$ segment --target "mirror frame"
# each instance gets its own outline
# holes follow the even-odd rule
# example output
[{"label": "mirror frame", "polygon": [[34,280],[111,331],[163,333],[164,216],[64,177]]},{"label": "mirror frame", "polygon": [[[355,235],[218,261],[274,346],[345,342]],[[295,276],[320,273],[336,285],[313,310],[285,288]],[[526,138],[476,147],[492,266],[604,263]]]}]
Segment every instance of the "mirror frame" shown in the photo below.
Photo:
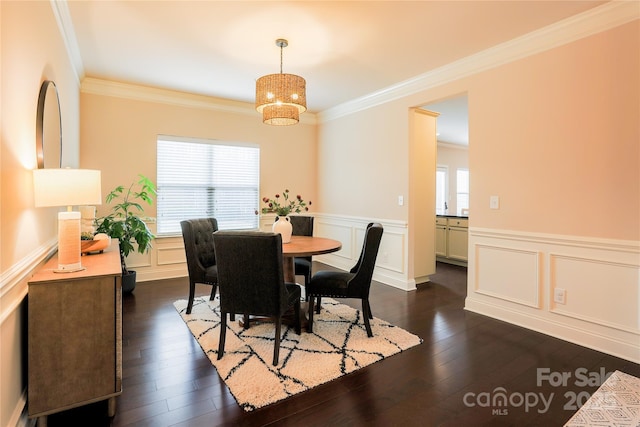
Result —
[{"label": "mirror frame", "polygon": [[[62,160],[62,124],[60,106],[57,88],[54,82],[50,80],[44,80],[40,89],[38,101],[36,123],[36,143],[37,165],[39,169],[48,168],[61,168]],[[53,120],[57,123],[59,132],[58,136],[54,135],[45,134],[45,117],[47,121]]]}]

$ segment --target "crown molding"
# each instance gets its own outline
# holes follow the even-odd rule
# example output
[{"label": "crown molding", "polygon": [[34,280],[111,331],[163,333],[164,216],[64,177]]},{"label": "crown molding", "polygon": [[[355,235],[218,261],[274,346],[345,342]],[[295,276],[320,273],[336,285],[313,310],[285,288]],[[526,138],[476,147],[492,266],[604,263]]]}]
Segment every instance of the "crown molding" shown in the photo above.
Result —
[{"label": "crown molding", "polygon": [[50,4],[68,55],[71,63],[71,67],[75,75],[78,86],[80,86],[82,78],[84,75],[84,68],[74,28],[66,0],[50,0]]},{"label": "crown molding", "polygon": [[[115,97],[139,101],[165,104],[183,107],[196,108],[259,117],[260,115],[255,109],[253,103],[249,103],[171,90],[113,81],[89,77],[82,79],[81,93]],[[300,123],[315,125],[316,121],[315,115],[308,112],[300,116]]]},{"label": "crown molding", "polygon": [[[493,68],[521,59],[624,24],[640,18],[640,4],[635,0],[613,0],[605,4],[499,45],[359,98],[344,103],[315,114],[307,112],[301,116],[300,122],[306,124],[315,124],[328,121],[411,95]],[[230,112],[255,116],[257,114],[252,104],[199,95],[195,95],[182,92],[89,78],[84,78],[84,70],[78,45],[66,0],[50,0],[51,5],[73,67],[81,87],[81,92],[145,101]]]},{"label": "crown molding", "polygon": [[470,56],[367,95],[341,104],[318,113],[318,122],[325,122],[398,99],[472,75],[541,52],[555,48],[594,34],[614,28],[640,18],[640,4],[637,0],[625,1],[614,0],[605,4],[517,38],[500,44]]},{"label": "crown molding", "polygon": [[461,150],[468,150],[470,146],[466,145],[459,144],[443,141],[437,141],[437,147],[440,148],[445,148]]}]

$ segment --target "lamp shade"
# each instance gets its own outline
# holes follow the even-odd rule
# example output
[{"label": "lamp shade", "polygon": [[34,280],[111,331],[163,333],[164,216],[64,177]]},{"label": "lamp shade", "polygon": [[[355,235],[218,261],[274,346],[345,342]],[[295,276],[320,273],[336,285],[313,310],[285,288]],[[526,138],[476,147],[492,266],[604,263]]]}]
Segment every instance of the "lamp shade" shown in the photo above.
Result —
[{"label": "lamp shade", "polygon": [[102,203],[101,188],[101,173],[99,170],[75,169],[64,168],[66,169],[37,169],[33,171],[34,187],[34,197],[35,207],[67,206],[80,205],[98,205]]},{"label": "lamp shade", "polygon": [[272,74],[263,76],[258,79],[256,83],[256,108],[258,112],[262,113],[265,106],[280,105],[295,107],[300,114],[306,111],[306,82],[304,78],[293,74],[279,73],[281,74]]},{"label": "lamp shade", "polygon": [[273,125],[291,125],[299,122],[299,115],[307,110],[306,101],[306,80],[300,76],[293,74],[282,73],[282,49],[288,45],[288,41],[284,39],[277,39],[276,44],[280,49],[281,57],[279,74],[269,74],[261,77],[256,80],[256,95],[255,106],[257,111],[263,115],[263,123]]}]

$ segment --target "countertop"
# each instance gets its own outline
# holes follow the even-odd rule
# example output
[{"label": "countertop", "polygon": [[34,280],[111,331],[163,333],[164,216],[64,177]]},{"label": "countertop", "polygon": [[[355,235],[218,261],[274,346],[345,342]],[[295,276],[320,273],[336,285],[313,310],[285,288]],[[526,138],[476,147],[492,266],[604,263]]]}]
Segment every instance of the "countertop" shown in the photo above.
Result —
[{"label": "countertop", "polygon": [[457,218],[466,219],[470,218],[468,216],[454,215],[436,215],[436,217],[451,218]]}]

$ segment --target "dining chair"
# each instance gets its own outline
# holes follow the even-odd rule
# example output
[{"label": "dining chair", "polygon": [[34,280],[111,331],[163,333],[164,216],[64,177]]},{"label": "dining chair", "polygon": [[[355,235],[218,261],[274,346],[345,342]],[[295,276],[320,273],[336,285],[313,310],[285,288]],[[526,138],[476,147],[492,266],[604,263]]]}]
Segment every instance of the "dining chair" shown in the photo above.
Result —
[{"label": "dining chair", "polygon": [[[291,215],[289,218],[293,228],[292,235],[299,236],[312,236],[313,234],[314,216]],[[312,256],[306,257],[294,257],[294,263],[295,275],[299,275],[304,276],[304,282],[305,286],[308,284],[311,278],[312,266]]]},{"label": "dining chair", "polygon": [[308,332],[313,332],[314,299],[317,299],[316,313],[320,312],[321,297],[344,298],[356,298],[362,301],[362,313],[368,337],[373,336],[369,320],[373,318],[369,301],[369,294],[375,263],[384,229],[380,223],[369,223],[366,229],[363,245],[358,262],[349,272],[323,270],[314,274],[306,288],[306,294],[309,300],[308,315]]},{"label": "dining chair", "polygon": [[243,313],[246,319],[249,315],[266,316],[272,317],[275,327],[273,366],[278,365],[281,334],[282,317],[292,306],[294,310],[295,332],[301,334],[300,311],[301,289],[299,285],[284,282],[282,246],[282,238],[280,234],[251,231],[219,231],[213,234],[213,238],[218,269],[218,283],[220,298],[220,312],[221,320],[218,359],[223,358],[226,334],[226,314]]},{"label": "dining chair", "polygon": [[195,294],[196,284],[203,284],[212,286],[210,300],[214,299],[216,292],[218,277],[214,247],[213,242],[213,233],[219,229],[216,218],[201,218],[184,220],[180,222],[184,244],[188,270],[189,280],[189,295],[186,313],[190,314],[192,310]]}]

